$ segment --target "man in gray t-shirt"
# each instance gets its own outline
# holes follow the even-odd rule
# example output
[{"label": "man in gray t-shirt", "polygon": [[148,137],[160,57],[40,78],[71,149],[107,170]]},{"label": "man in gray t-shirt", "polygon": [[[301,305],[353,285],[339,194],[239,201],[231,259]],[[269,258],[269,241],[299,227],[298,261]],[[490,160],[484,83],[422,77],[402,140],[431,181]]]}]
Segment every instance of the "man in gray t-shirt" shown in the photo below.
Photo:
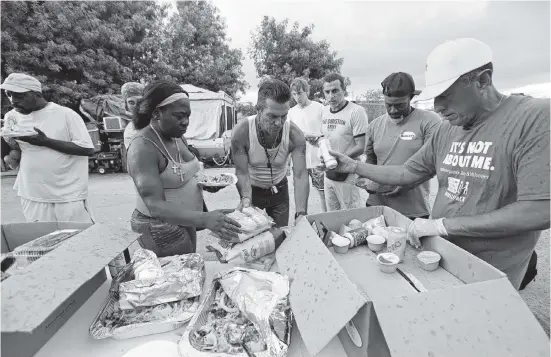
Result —
[{"label": "man in gray t-shirt", "polygon": [[430,220],[417,218],[408,228],[408,238],[413,245],[419,246],[421,237],[439,235],[506,273],[513,286],[519,290],[541,231],[550,227],[550,165],[549,144],[550,100],[502,94],[492,85],[493,69],[491,48],[476,39],[465,38],[442,43],[427,58],[426,77],[427,85],[419,100],[434,98],[435,110],[445,119],[425,145],[403,165],[382,166],[360,163],[333,151],[339,162],[338,171],[355,173],[381,184],[394,185],[407,185],[436,176],[440,184]]},{"label": "man in gray t-shirt", "polygon": [[[412,156],[428,141],[435,130],[442,123],[440,118],[435,112],[412,108],[411,102],[412,97],[420,93],[415,90],[415,84],[412,77],[407,73],[400,72],[389,75],[382,83],[383,91],[387,113],[379,117],[369,124],[366,139],[366,163],[377,165],[402,165]],[[412,185],[389,187],[383,190],[370,191],[367,206],[383,205],[394,209],[411,219],[420,218],[428,218],[430,214],[429,200],[430,190],[430,182],[426,181],[419,185]],[[365,178],[360,178],[358,184],[359,186]]]}]

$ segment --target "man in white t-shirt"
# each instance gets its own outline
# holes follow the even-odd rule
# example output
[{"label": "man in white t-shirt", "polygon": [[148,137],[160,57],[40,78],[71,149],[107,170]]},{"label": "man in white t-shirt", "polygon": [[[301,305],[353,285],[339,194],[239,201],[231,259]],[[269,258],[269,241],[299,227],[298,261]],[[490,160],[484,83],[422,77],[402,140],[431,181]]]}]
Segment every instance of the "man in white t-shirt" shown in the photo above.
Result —
[{"label": "man in white t-shirt", "polygon": [[291,94],[297,103],[294,107],[289,110],[287,117],[302,130],[307,140],[306,153],[306,166],[313,185],[319,193],[323,212],[327,211],[324,192],[324,172],[316,167],[321,164],[318,154],[319,150],[315,143],[317,137],[321,135],[322,112],[323,106],[320,102],[311,101],[308,97],[310,89],[308,82],[302,78],[295,78],[291,85]]},{"label": "man in white t-shirt", "polygon": [[19,171],[14,187],[21,198],[23,213],[27,221],[64,221],[93,222],[87,203],[88,191],[88,156],[94,155],[94,146],[82,118],[73,110],[45,100],[42,95],[41,83],[34,77],[20,73],[11,73],[0,86],[6,93],[14,109],[6,113],[6,118],[13,117],[21,128],[35,130],[38,135],[17,137],[16,141],[22,153]]},{"label": "man in white t-shirt", "polygon": [[[329,105],[323,108],[322,115],[322,133],[329,142],[332,149],[356,160],[364,153],[366,134],[368,127],[368,117],[364,108],[345,99],[346,88],[344,79],[340,74],[332,73],[324,77],[323,92]],[[331,211],[364,207],[361,201],[360,189],[354,185],[358,175],[338,172],[334,170],[327,170],[325,176],[324,187],[327,209]]]}]

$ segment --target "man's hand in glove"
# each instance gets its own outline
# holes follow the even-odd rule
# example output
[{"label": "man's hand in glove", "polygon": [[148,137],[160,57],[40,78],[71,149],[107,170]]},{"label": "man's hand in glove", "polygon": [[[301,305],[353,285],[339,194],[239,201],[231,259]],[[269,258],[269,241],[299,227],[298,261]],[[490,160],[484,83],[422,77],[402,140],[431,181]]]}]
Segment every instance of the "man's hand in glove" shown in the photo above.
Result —
[{"label": "man's hand in glove", "polygon": [[447,231],[443,223],[443,218],[437,219],[436,220],[428,219],[417,218],[410,224],[407,230],[407,237],[410,244],[416,248],[420,248],[421,246],[420,238],[428,236],[444,236],[444,237],[448,235]]}]

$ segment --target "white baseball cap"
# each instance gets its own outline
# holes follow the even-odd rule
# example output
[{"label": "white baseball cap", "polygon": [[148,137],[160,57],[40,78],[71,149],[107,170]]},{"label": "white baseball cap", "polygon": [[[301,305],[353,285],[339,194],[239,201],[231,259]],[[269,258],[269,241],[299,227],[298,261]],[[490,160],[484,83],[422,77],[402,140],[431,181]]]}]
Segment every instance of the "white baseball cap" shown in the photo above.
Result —
[{"label": "white baseball cap", "polygon": [[425,71],[426,86],[415,101],[422,101],[432,99],[440,95],[444,92],[461,76],[492,61],[492,52],[489,46],[478,40],[471,38],[463,38],[450,41],[446,41],[435,48],[429,55],[426,62]]},{"label": "white baseball cap", "polygon": [[42,87],[40,81],[33,77],[29,75],[22,73],[13,73],[7,76],[1,86],[1,89],[17,93],[22,93],[32,91],[38,92],[42,92]]}]

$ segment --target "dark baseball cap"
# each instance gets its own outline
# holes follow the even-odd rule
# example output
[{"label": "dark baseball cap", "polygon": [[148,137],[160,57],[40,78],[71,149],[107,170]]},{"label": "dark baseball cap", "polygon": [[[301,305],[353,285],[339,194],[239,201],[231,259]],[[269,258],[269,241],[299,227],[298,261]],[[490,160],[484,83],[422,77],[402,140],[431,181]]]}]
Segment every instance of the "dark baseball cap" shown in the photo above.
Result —
[{"label": "dark baseball cap", "polygon": [[415,84],[413,78],[410,74],[402,72],[397,72],[391,74],[383,80],[381,84],[383,89],[383,95],[390,97],[401,97],[408,96],[417,95],[421,93],[421,91],[415,90]]}]

